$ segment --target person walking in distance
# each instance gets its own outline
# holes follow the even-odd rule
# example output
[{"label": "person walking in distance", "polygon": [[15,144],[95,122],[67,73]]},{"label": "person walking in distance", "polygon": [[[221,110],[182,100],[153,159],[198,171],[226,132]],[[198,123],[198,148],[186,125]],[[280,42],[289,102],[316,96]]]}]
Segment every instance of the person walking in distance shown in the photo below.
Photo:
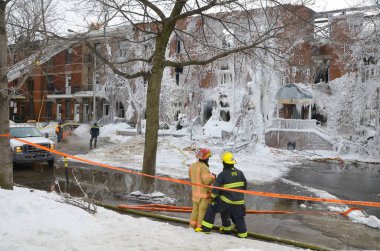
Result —
[{"label": "person walking in distance", "polygon": [[[200,148],[196,153],[196,158],[199,160],[190,165],[189,172],[189,176],[192,183],[204,185],[208,185],[212,184],[215,179],[215,175],[209,171],[209,166],[208,161],[212,154],[209,148]],[[193,206],[190,218],[190,227],[194,228],[196,232],[201,232],[201,227],[202,221],[208,205],[210,201],[210,188],[199,186],[192,185],[192,202]]]},{"label": "person walking in distance", "polygon": [[[202,223],[202,232],[209,233],[213,227],[216,213],[220,212],[222,219],[222,227],[218,230],[222,233],[227,234],[231,233],[231,226],[230,215],[235,224],[239,238],[246,238],[248,234],[245,221],[246,208],[243,193],[235,192],[213,188],[211,192],[212,201],[208,207]],[[239,170],[234,167],[235,162],[234,155],[230,152],[225,152],[222,156],[223,170],[217,177],[213,186],[217,187],[244,190],[247,190],[247,181],[242,171]]]},{"label": "person walking in distance", "polygon": [[90,131],[91,136],[90,143],[90,147],[92,150],[92,143],[94,140],[94,148],[96,148],[97,144],[97,137],[99,136],[100,132],[99,128],[96,122],[95,122],[91,128]]},{"label": "person walking in distance", "polygon": [[62,141],[62,136],[63,132],[62,123],[60,122],[56,125],[55,130],[55,131],[57,138],[57,143]]}]

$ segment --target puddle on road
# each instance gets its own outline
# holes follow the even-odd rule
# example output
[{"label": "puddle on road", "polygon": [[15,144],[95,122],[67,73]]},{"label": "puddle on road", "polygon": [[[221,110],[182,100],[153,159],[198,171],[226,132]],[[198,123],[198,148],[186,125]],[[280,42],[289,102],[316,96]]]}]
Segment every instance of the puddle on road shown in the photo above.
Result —
[{"label": "puddle on road", "polygon": [[[316,214],[310,214],[276,215],[265,214],[261,215],[247,215],[246,218],[248,230],[254,232],[285,238],[336,249],[377,249],[380,245],[379,230],[370,228],[360,224],[356,224],[346,218],[339,216]],[[128,200],[128,194],[139,189],[140,176],[103,170],[79,163],[70,163],[70,167],[76,167],[74,173],[81,185],[89,196],[94,198],[114,205],[123,204],[133,204],[137,202]],[[248,209],[259,210],[314,211],[323,212],[327,212],[326,206],[319,203],[262,197],[256,196],[246,196],[246,204]],[[183,206],[191,206],[191,191],[189,186],[158,180],[155,181],[156,190],[161,192],[168,196],[177,200],[176,205]],[[248,184],[250,190],[289,194],[312,196],[312,193],[303,188],[295,187],[279,180],[273,183],[261,185]],[[56,178],[62,183],[64,183],[65,177],[63,168],[60,168],[55,171]],[[164,213],[162,214],[185,218],[189,218],[189,214],[183,213]],[[78,190],[73,182],[72,172],[69,173],[72,190]],[[302,209],[301,204],[305,205],[308,209]],[[216,224],[221,224],[218,216]]]}]

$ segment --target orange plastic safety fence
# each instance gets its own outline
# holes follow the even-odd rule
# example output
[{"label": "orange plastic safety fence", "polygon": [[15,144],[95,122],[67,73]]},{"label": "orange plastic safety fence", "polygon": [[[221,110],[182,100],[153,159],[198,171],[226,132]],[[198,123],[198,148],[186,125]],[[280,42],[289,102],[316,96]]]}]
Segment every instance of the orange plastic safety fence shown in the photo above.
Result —
[{"label": "orange plastic safety fence", "polygon": [[319,198],[304,196],[285,194],[272,193],[264,192],[249,190],[243,190],[227,188],[216,187],[209,185],[205,185],[193,183],[189,181],[181,180],[172,178],[146,174],[140,172],[114,166],[89,160],[68,154],[55,150],[42,146],[20,138],[14,138],[19,141],[53,153],[61,156],[65,156],[72,159],[82,162],[94,165],[108,169],[122,172],[127,173],[148,177],[155,179],[177,183],[186,185],[195,186],[200,186],[241,193],[251,195],[262,196],[267,197],[287,199],[307,201],[322,202],[330,203],[343,204],[357,205],[371,207],[380,207],[380,202],[358,201],[344,200],[324,198]]}]

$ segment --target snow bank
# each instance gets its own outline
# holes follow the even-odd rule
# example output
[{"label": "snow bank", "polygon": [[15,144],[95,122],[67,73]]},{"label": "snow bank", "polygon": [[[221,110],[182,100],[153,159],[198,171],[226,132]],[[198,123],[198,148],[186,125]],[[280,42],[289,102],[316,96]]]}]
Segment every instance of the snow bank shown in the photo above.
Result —
[{"label": "snow bank", "polygon": [[214,233],[208,235],[201,233],[196,233],[191,229],[150,220],[146,218],[137,218],[120,214],[100,207],[94,216],[79,208],[55,201],[59,199],[58,194],[15,187],[13,191],[0,189],[0,200],[8,203],[0,203],[0,234],[1,238],[0,250],[126,250],[206,250],[213,251],[230,250],[243,251],[254,250],[249,247],[254,247],[260,250],[301,250],[291,247],[248,239],[242,239],[232,236],[226,236]]}]

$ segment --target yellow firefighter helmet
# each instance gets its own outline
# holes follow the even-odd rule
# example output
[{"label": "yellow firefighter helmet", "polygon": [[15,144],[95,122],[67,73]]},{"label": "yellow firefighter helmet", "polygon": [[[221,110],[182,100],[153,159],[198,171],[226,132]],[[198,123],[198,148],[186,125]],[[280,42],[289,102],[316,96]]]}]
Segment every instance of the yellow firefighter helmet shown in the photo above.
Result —
[{"label": "yellow firefighter helmet", "polygon": [[234,159],[234,155],[230,152],[225,152],[222,156],[222,162],[226,163],[227,164],[236,164],[236,160]]}]

